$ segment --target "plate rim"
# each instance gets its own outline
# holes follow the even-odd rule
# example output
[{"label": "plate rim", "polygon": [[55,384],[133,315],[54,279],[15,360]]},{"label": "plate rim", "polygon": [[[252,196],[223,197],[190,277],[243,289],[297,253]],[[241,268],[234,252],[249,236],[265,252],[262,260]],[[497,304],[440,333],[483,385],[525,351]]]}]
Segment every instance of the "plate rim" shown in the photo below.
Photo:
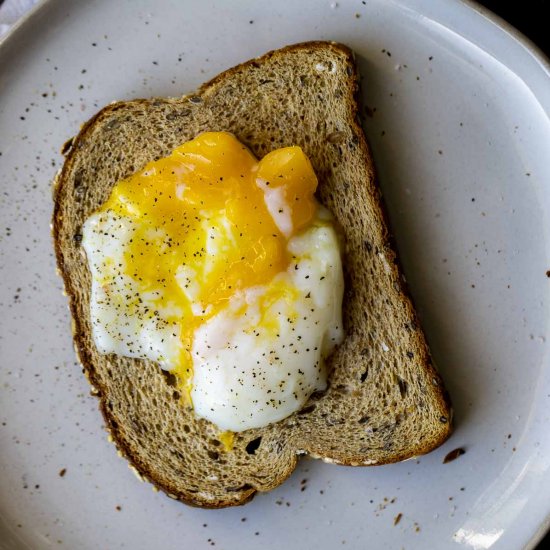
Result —
[{"label": "plate rim", "polygon": [[476,0],[458,0],[458,2],[471,9],[495,24],[510,35],[510,37],[525,47],[540,63],[546,69],[546,73],[550,73],[550,55],[548,55],[532,40],[510,23]]},{"label": "plate rim", "polygon": [[0,38],[0,48],[2,48],[7,41],[11,39],[12,35],[18,31],[22,26],[26,24],[28,20],[33,18],[37,12],[38,12],[48,4],[52,4],[52,0],[38,0],[38,2],[31,7],[12,25],[10,27]]},{"label": "plate rim", "polygon": [[[550,55],[548,55],[532,40],[510,23],[476,0],[454,0],[457,3],[475,12],[493,23],[498,27],[506,32],[509,36],[520,44],[545,68],[546,72],[550,74]],[[27,12],[16,21],[4,35],[0,37],[0,50],[4,47],[7,42],[12,40],[13,36],[18,32],[21,27],[26,26],[28,22],[35,18],[40,11],[50,5],[61,0],[40,0],[34,5]],[[453,0],[446,0],[448,4],[452,4]]]}]

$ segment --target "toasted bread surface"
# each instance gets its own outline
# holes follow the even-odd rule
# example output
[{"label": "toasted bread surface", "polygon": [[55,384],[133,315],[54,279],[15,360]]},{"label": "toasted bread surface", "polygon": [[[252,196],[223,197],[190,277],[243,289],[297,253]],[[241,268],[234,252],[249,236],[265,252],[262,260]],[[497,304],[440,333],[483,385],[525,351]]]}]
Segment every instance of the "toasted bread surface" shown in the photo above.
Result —
[{"label": "toasted bread surface", "polygon": [[[426,342],[404,284],[382,206],[371,156],[358,119],[357,95],[358,78],[352,52],[343,45],[326,42],[309,42],[280,49],[228,70],[202,86],[196,93],[181,98],[125,101],[109,105],[83,126],[79,134],[65,147],[66,161],[55,183],[53,226],[55,250],[73,316],[75,347],[117,448],[141,476],[173,497],[193,505],[213,508],[244,504],[258,491],[268,491],[283,482],[292,472],[301,453],[335,463],[349,465],[387,464],[425,453],[440,445],[451,433],[451,408],[441,379],[432,364]],[[299,144],[311,160],[319,180],[318,199],[333,212],[345,238],[344,265],[346,284],[344,303],[345,341],[329,359],[329,388],[324,394],[313,395],[302,410],[273,425],[237,433],[232,451],[223,450],[216,427],[181,404],[174,376],[161,370],[154,362],[98,353],[93,342],[89,307],[91,278],[80,242],[83,221],[106,200],[116,182],[204,131],[231,131],[259,157],[276,148]]]}]

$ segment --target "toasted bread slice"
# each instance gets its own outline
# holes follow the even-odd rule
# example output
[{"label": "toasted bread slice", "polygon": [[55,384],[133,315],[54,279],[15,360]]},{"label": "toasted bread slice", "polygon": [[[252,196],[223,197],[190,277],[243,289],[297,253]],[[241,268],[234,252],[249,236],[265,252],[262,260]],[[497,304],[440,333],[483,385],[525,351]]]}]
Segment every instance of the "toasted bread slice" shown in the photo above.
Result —
[{"label": "toasted bread slice", "polygon": [[[66,162],[56,182],[53,230],[58,266],[65,284],[74,323],[75,346],[115,444],[139,474],[172,497],[194,505],[212,508],[244,504],[258,491],[269,491],[283,482],[295,468],[299,455],[306,454],[334,463],[349,465],[387,464],[425,453],[440,445],[451,433],[451,409],[441,379],[432,364],[426,342],[403,282],[382,207],[371,156],[358,119],[357,93],[358,78],[352,53],[346,46],[325,42],[309,42],[280,49],[226,71],[201,87],[195,94],[176,99],[135,100],[110,104],[91,119],[65,148]],[[319,180],[318,198],[333,213],[345,236],[344,266],[346,281],[344,304],[345,341],[328,361],[332,371],[327,392],[312,397],[301,411],[276,424],[235,434],[233,450],[225,450],[215,426],[181,405],[174,377],[152,362],[99,354],[93,344],[89,305],[91,278],[80,243],[82,223],[107,199],[114,184],[152,160],[169,154],[176,146],[206,131],[231,131],[259,157],[278,147],[300,145],[310,158]]]}]

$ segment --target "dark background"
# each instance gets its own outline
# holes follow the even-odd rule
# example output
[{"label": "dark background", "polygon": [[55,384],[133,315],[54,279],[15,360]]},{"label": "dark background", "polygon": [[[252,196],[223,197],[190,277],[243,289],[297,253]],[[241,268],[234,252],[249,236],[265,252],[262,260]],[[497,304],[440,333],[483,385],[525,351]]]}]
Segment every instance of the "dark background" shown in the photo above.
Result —
[{"label": "dark background", "polygon": [[550,19],[546,14],[545,8],[550,8],[550,2],[547,0],[522,0],[514,1],[492,0],[482,0],[477,2],[489,9],[519,30],[540,48],[546,55],[550,56]]}]

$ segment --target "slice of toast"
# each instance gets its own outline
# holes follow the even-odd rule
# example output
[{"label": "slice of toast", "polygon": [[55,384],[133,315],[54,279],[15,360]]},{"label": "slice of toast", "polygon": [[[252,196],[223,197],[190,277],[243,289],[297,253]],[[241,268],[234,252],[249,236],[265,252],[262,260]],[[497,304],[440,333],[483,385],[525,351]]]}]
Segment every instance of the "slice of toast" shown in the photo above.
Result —
[{"label": "slice of toast", "polygon": [[[172,497],[194,505],[214,508],[246,503],[258,491],[268,491],[283,482],[295,468],[299,455],[306,454],[334,463],[349,465],[373,465],[399,461],[431,451],[451,434],[451,408],[440,377],[432,365],[426,342],[403,282],[377,187],[372,159],[358,119],[357,93],[358,79],[352,52],[346,46],[325,42],[309,42],[280,49],[226,71],[184,98],[124,101],[107,106],[83,126],[79,134],[65,146],[66,162],[56,181],[53,232],[58,265],[70,301],[76,350],[96,396],[114,443],[139,474]],[[91,278],[80,242],[82,225],[86,218],[107,199],[114,184],[152,160],[169,154],[176,146],[206,131],[231,131],[260,158],[275,148],[299,144],[308,155],[319,179],[318,199],[333,213],[345,236],[344,265],[346,284],[344,303],[345,341],[329,360],[329,388],[325,393],[313,395],[302,410],[275,424],[235,434],[233,450],[226,451],[215,426],[181,405],[174,377],[152,362],[99,354],[93,345],[89,305]]]}]

